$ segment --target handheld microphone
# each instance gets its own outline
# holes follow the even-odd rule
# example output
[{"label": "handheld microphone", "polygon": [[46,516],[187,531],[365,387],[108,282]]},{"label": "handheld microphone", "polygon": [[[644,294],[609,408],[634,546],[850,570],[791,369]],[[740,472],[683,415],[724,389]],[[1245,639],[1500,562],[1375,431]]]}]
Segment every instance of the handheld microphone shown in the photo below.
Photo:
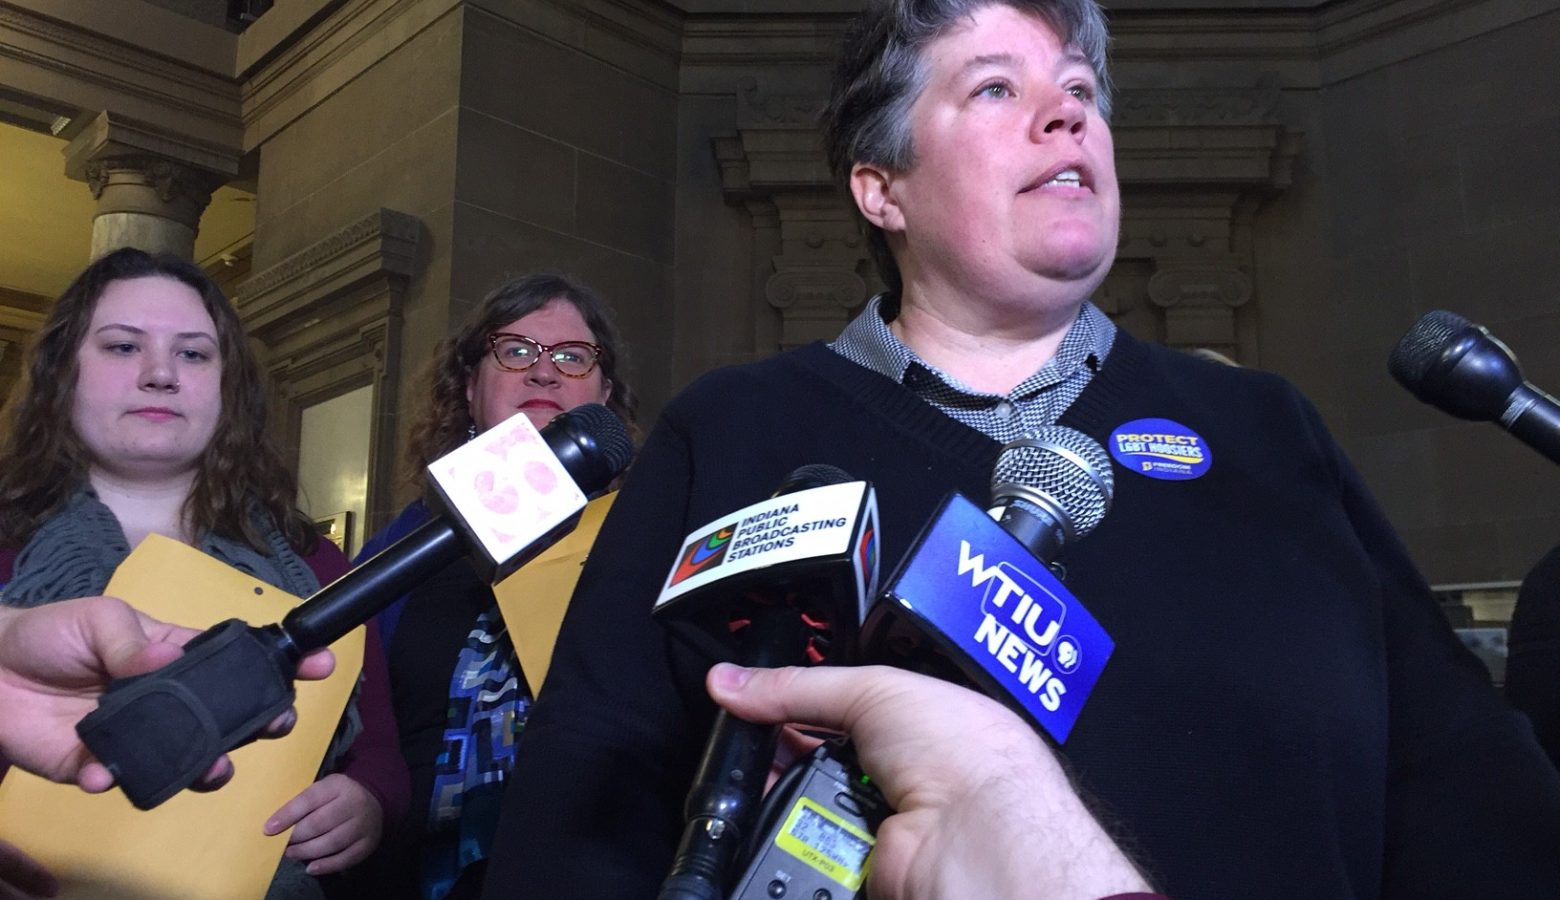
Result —
[{"label": "handheld microphone", "polygon": [[[699,623],[698,633],[733,636],[736,644],[720,654],[748,666],[787,666],[843,659],[854,647],[863,608],[876,591],[876,510],[873,489],[831,466],[805,466],[789,475],[770,499],[725,516],[690,534],[652,613],[659,619]],[[713,900],[724,897],[733,862],[752,831],[780,728],[746,722],[723,710],[718,713],[685,805],[686,826],[670,871],[659,893],[661,900]]]},{"label": "handheld microphone", "polygon": [[495,585],[573,529],[590,495],[606,488],[632,459],[633,444],[622,422],[602,404],[584,404],[558,416],[539,432],[522,412],[488,430],[428,466],[434,504],[433,519],[330,584],[286,615],[280,628],[301,654],[329,645],[417,585],[467,554],[481,579]]},{"label": "handheld microphone", "polygon": [[[1046,568],[1063,546],[1095,529],[1109,509],[1113,490],[1112,467],[1104,449],[1081,432],[1053,426],[1005,446],[993,473],[991,506],[984,512],[956,492],[947,498],[913,545],[863,627],[862,644],[872,662],[885,662],[961,683],[973,681],[988,694],[1020,710],[1032,724],[1064,742],[1083,703],[1114,647],[1108,636]],[[859,897],[868,873],[877,828],[892,811],[856,763],[849,747],[827,744],[789,768],[766,799],[757,835],[731,897],[735,900],[765,900],[776,897]]]},{"label": "handheld microphone", "polygon": [[1113,492],[1113,472],[1107,452],[1087,434],[1055,425],[1005,446],[994,471],[991,506],[985,512],[959,493],[950,494],[917,539],[864,624],[863,645],[871,648],[871,658],[956,681],[969,680],[989,695],[1008,704],[1059,743],[1064,743],[1115,645],[1103,628],[1052,572],[1051,565],[1060,548],[1094,530],[1108,512]]},{"label": "handheld microphone", "polygon": [[1448,311],[1432,311],[1421,318],[1396,345],[1389,359],[1389,369],[1394,378],[1420,400],[1461,419],[1495,422],[1553,462],[1560,463],[1560,401],[1525,380],[1513,351],[1484,328]]},{"label": "handheld microphone", "polygon": [[409,590],[468,553],[482,578],[496,583],[572,529],[590,494],[606,488],[632,457],[632,443],[622,423],[602,405],[591,404],[563,413],[540,432],[520,413],[429,465],[436,514],[430,521],[293,608],[280,623],[256,628],[230,618],[192,639],[179,659],[157,671],[112,683],[95,710],[77,724],[78,735],[138,808],[151,809],[194,782],[220,755],[253,739],[265,725],[293,703],[296,665],[305,654],[331,644]]}]

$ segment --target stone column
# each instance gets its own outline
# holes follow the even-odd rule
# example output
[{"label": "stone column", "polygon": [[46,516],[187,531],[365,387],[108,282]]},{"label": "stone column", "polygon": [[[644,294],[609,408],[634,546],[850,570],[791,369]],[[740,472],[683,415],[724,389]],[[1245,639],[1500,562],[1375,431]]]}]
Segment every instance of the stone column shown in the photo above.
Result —
[{"label": "stone column", "polygon": [[[762,319],[755,330],[755,355],[762,355],[836,337],[868,295],[869,287],[861,273],[868,268],[869,252],[850,201],[835,189],[815,123],[822,98],[813,94],[765,94],[750,77],[738,84],[737,133],[714,137],[713,144],[727,201],[743,203],[754,218],[756,279],[767,305],[779,313],[778,331]],[[778,225],[778,253],[771,253]]]},{"label": "stone column", "polygon": [[93,224],[91,259],[129,245],[152,253],[165,252],[192,259],[200,219],[215,189],[238,173],[238,154],[181,140],[114,118],[105,111],[66,147],[66,175],[87,183],[98,203]]},{"label": "stone column", "polygon": [[1282,121],[1280,89],[1275,78],[1264,78],[1248,88],[1150,88],[1123,92],[1118,98],[1113,126],[1123,203],[1121,239],[1104,306],[1117,321],[1142,336],[1156,336],[1171,347],[1213,349],[1245,365],[1259,365],[1253,280],[1252,221],[1259,204],[1288,188],[1300,137]]},{"label": "stone column", "polygon": [[202,213],[210,201],[214,179],[192,168],[164,159],[145,156],[125,156],[93,160],[87,164],[86,178],[98,205],[93,222],[91,254],[94,259],[116,249],[133,246],[151,253],[167,252],[186,258],[193,258],[195,238]]},{"label": "stone column", "polygon": [[818,340],[833,340],[849,321],[850,313],[867,299],[867,286],[856,270],[864,256],[865,240],[858,229],[852,210],[848,209],[832,191],[820,191],[808,194],[784,194],[773,198],[779,214],[783,253],[772,258],[774,273],[765,283],[765,299],[783,315],[779,349],[787,350]]}]

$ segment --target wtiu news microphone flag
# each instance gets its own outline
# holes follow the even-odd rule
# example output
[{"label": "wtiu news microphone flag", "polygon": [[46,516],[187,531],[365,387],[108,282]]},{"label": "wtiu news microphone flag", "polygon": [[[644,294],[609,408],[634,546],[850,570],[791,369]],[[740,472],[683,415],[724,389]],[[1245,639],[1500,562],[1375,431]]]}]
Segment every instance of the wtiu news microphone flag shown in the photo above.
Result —
[{"label": "wtiu news microphone flag", "polygon": [[747,586],[771,585],[803,570],[811,577],[822,571],[860,599],[854,620],[858,623],[877,592],[877,516],[875,494],[867,482],[855,481],[793,492],[767,499],[723,516],[689,534],[656,602],[656,614],[665,614],[672,605],[701,606],[700,598],[713,586],[723,596]]},{"label": "wtiu news microphone flag", "polygon": [[993,698],[1007,698],[1059,744],[1065,741],[1114,648],[1114,642],[1094,618],[1045,566],[986,512],[959,494],[948,497],[907,555],[902,569],[894,575],[881,602],[895,604],[901,615],[910,619]]}]

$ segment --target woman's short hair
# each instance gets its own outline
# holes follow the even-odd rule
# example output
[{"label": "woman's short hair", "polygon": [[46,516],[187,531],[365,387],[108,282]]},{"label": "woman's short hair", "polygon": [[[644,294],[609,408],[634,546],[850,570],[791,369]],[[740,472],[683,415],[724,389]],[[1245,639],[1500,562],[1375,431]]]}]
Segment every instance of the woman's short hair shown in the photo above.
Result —
[{"label": "woman's short hair", "polygon": [[409,478],[420,484],[425,466],[464,443],[474,422],[467,397],[467,383],[491,351],[488,336],[558,298],[576,307],[596,342],[602,348],[598,365],[610,392],[606,404],[636,436],[637,397],[625,380],[625,349],[607,302],[588,286],[563,274],[537,273],[515,277],[491,291],[461,329],[438,345],[423,378],[426,402],[412,428],[408,450]]},{"label": "woman's short hair", "polygon": [[[822,119],[829,164],[838,182],[845,185],[856,162],[903,172],[912,168],[914,157],[910,110],[927,81],[922,56],[925,46],[983,7],[1002,5],[1040,17],[1066,44],[1077,48],[1091,64],[1098,82],[1097,101],[1101,114],[1109,120],[1111,96],[1107,64],[1108,29],[1101,8],[1092,0],[872,0],[847,30]],[[891,294],[897,295],[902,287],[900,274],[882,230],[867,222],[869,246],[880,273]]]},{"label": "woman's short hair", "polygon": [[254,504],[270,516],[297,550],[310,552],[318,535],[296,506],[297,486],[268,430],[266,395],[260,369],[248,343],[236,310],[214,281],[195,264],[175,256],[125,248],[104,255],[81,272],[53,305],[43,327],[34,335],[22,364],[22,377],[6,406],[7,431],[0,449],[0,546],[21,545],[85,483],[92,461],[90,452],[74,430],[72,414],[79,371],[78,355],[99,299],[113,281],[165,276],[193,288],[214,323],[221,360],[220,413],[212,438],[198,460],[196,477],[185,507],[186,522],[196,534],[208,532],[248,543],[258,551],[270,553],[270,546],[251,518]]}]

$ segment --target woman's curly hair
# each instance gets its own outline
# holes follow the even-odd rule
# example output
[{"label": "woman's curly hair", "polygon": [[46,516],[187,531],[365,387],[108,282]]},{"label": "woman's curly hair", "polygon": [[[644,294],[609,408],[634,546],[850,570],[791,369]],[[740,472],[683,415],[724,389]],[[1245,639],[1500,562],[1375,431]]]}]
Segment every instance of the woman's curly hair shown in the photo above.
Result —
[{"label": "woman's curly hair", "polygon": [[255,506],[270,517],[297,551],[311,553],[319,539],[311,523],[296,507],[297,486],[268,430],[265,385],[235,308],[209,276],[194,264],[179,257],[126,248],[105,255],[87,267],[62,293],[27,349],[21,379],[5,408],[7,428],[0,450],[0,546],[20,546],[86,482],[93,459],[74,428],[72,415],[79,372],[78,355],[99,299],[111,282],[159,276],[186,284],[198,294],[215,325],[221,361],[221,411],[211,440],[198,460],[196,477],[184,508],[185,522],[194,534],[213,533],[269,553],[269,544],[251,517]]},{"label": "woman's curly hair", "polygon": [[624,379],[624,345],[605,300],[589,287],[565,275],[538,272],[513,278],[490,292],[462,329],[439,344],[422,379],[425,386],[421,394],[428,399],[411,429],[408,452],[408,479],[420,484],[427,465],[464,443],[474,422],[467,398],[467,383],[490,350],[488,336],[556,299],[568,302],[578,310],[602,352],[598,364],[610,393],[605,405],[618,416],[637,439],[637,397]]}]

